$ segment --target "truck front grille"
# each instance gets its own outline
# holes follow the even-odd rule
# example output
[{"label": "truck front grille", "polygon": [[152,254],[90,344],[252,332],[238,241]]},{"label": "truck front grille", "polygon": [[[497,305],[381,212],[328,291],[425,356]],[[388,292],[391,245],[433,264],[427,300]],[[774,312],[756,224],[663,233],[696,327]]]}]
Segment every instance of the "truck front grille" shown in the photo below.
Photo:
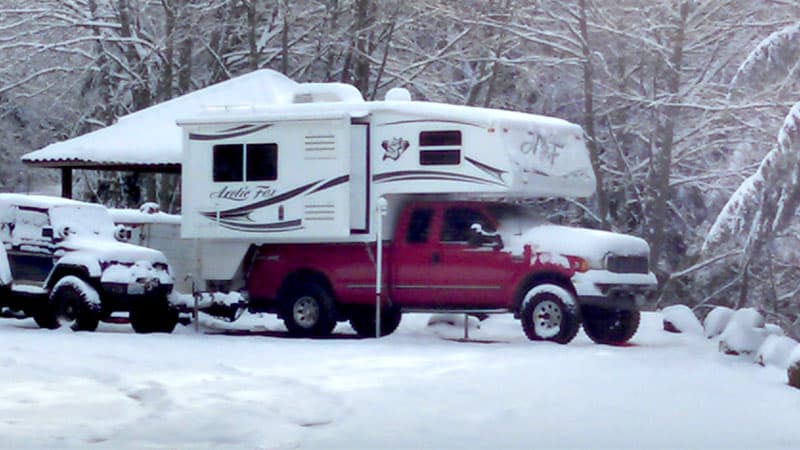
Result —
[{"label": "truck front grille", "polygon": [[609,256],[606,261],[607,271],[618,273],[640,273],[645,274],[649,272],[648,259],[646,256],[618,256]]}]

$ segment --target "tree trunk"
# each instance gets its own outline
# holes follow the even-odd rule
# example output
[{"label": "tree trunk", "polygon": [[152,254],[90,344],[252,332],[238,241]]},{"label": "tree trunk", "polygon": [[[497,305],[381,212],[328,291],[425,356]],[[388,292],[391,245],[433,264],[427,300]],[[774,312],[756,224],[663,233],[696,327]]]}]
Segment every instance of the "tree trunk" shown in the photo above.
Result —
[{"label": "tree trunk", "polygon": [[579,0],[579,24],[581,39],[581,47],[583,58],[584,104],[584,127],[589,155],[596,181],[596,192],[598,207],[598,212],[601,219],[601,225],[603,229],[609,229],[608,200],[603,181],[603,176],[596,133],[596,119],[594,111],[594,70],[591,58],[591,49],[589,45],[588,24],[586,10],[586,0]]},{"label": "tree trunk", "polygon": [[[676,120],[680,111],[679,107],[674,105],[666,105],[665,110],[665,122],[661,131],[661,149],[654,154],[653,169],[651,185],[654,195],[653,202],[650,240],[652,255],[651,265],[656,268],[665,246],[665,227],[668,203],[670,199],[670,179]],[[676,102],[681,84],[681,73],[687,21],[689,10],[689,1],[684,1],[681,5],[670,63],[667,87],[669,96],[668,101],[672,103]]]}]

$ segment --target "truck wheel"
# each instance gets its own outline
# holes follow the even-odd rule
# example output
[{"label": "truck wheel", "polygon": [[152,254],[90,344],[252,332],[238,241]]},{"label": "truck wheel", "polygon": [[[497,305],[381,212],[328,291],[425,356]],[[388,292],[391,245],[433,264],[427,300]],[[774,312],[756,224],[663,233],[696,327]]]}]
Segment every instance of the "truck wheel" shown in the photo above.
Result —
[{"label": "truck wheel", "polygon": [[75,331],[95,331],[99,322],[100,300],[98,292],[90,285],[83,280],[75,276],[65,276],[56,283],[50,294],[49,303],[39,311],[41,315],[38,320],[34,317],[38,325],[49,325],[42,328],[57,328],[63,324],[71,323],[71,329]]},{"label": "truck wheel", "polygon": [[35,322],[40,328],[47,329],[57,329],[60,325],[57,317],[55,308],[50,305],[48,301],[41,301],[41,304],[31,308],[30,314],[33,318]]},{"label": "truck wheel", "polygon": [[[376,335],[375,307],[365,306],[353,307],[350,316],[350,322],[351,326],[361,338],[374,338]],[[400,308],[395,305],[384,307],[381,311],[381,332],[380,336],[386,336],[394,332],[398,327],[402,318],[402,314]]]},{"label": "truck wheel", "polygon": [[130,313],[130,323],[135,332],[140,333],[151,333],[155,332],[170,333],[173,331],[178,322],[179,317],[177,310],[171,307],[167,298],[146,298],[138,300],[132,305]]},{"label": "truck wheel", "polygon": [[337,318],[335,303],[327,290],[310,281],[309,283],[297,286],[290,291],[284,303],[281,315],[290,334],[297,337],[316,337],[329,335],[336,326]]},{"label": "truck wheel", "polygon": [[541,284],[534,287],[527,292],[522,302],[521,315],[522,326],[526,335],[530,340],[539,341],[544,340],[564,344],[569,343],[576,335],[580,327],[580,314],[573,295],[565,289],[557,285],[551,284]]},{"label": "truck wheel", "polygon": [[640,312],[637,310],[630,310],[612,309],[595,306],[584,306],[582,309],[584,332],[595,342],[601,344],[619,345],[628,341],[633,337],[637,330],[640,322]]}]

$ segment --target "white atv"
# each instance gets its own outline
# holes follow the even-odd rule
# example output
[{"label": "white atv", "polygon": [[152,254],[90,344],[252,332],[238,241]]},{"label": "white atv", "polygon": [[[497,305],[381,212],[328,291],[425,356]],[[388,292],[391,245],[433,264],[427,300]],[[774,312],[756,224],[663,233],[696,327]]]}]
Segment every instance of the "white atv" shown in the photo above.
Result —
[{"label": "white atv", "polygon": [[178,314],[168,301],[174,283],[166,257],[159,251],[126,243],[126,230],[115,226],[109,213],[103,206],[52,197],[0,193],[0,240],[3,244],[0,263],[0,306],[32,316],[40,327],[54,329],[68,322],[74,330],[94,331],[100,320],[116,321],[112,313],[129,312],[130,322],[136,332],[171,332],[177,323]]}]

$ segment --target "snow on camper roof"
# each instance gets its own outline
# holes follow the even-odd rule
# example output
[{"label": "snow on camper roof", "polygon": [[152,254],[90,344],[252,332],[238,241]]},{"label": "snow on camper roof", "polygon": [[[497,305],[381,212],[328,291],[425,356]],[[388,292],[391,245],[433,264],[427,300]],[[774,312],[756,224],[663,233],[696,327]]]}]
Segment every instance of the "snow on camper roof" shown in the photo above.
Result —
[{"label": "snow on camper roof", "polygon": [[210,86],[122,117],[113,125],[64,141],[51,144],[44,148],[24,155],[21,159],[27,164],[42,167],[110,168],[145,168],[170,167],[177,171],[181,161],[182,132],[175,119],[193,114],[207,106],[237,103],[259,103],[272,104],[290,102],[292,93],[298,84],[280,73],[265,69],[257,71]]}]

